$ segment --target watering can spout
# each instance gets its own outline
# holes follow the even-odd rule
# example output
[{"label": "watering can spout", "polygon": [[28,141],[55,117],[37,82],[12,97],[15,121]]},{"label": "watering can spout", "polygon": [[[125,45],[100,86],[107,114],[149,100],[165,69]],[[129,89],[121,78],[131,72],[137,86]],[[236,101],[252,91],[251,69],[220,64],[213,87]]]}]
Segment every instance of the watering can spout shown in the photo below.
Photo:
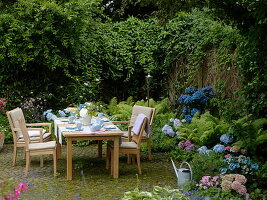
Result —
[{"label": "watering can spout", "polygon": [[177,177],[178,180],[178,170],[173,160],[171,159],[172,164],[176,175]]}]

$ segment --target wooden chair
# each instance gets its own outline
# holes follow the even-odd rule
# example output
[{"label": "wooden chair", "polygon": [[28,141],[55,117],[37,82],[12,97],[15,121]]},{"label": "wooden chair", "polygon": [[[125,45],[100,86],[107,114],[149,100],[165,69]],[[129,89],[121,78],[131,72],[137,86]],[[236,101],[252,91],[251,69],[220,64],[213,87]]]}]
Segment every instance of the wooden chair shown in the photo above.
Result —
[{"label": "wooden chair", "polygon": [[[49,154],[53,155],[54,169],[54,176],[56,176],[57,166],[57,160],[56,145],[56,141],[43,142],[33,143],[32,142],[30,139],[28,131],[26,127],[26,124],[23,118],[19,119],[19,124],[20,128],[19,128],[24,138],[26,155],[26,163],[25,176],[27,177],[30,165],[31,160],[31,156],[38,155],[44,155]],[[43,160],[40,161],[40,165],[42,168],[43,164]]]},{"label": "wooden chair", "polygon": [[41,128],[27,128],[30,138],[31,143],[36,142],[43,142],[50,141],[51,139],[51,123],[35,123],[27,124],[25,123],[25,119],[22,111],[19,107],[10,111],[6,112],[12,132],[14,145],[13,156],[13,161],[12,165],[15,166],[17,154],[17,148],[21,147],[25,148],[25,141],[21,131],[19,127],[19,123],[18,121],[19,119],[23,119],[26,126],[31,127],[36,127],[47,126],[48,128],[48,132]]},{"label": "wooden chair", "polygon": [[[126,141],[130,142],[132,137],[132,133],[131,130],[136,120],[136,117],[141,113],[145,114],[147,116],[150,127],[152,127],[152,126],[154,119],[156,110],[155,108],[147,107],[142,106],[134,105],[132,111],[132,113],[130,121],[113,121],[113,124],[129,124],[128,129],[128,131],[124,131],[124,133],[122,137],[122,141]],[[151,146],[151,134],[147,134],[145,131],[141,139],[141,142],[147,142],[148,153],[148,157],[150,161],[152,159]]]},{"label": "wooden chair", "polygon": [[[132,136],[132,141],[130,142],[122,142],[120,145],[119,149],[119,153],[128,154],[128,156],[131,155],[133,156],[134,154],[136,157],[137,165],[138,169],[138,173],[141,174],[143,172],[141,172],[140,153],[141,153],[140,148],[141,141],[145,128],[147,121],[148,121],[147,118],[144,118],[142,125],[138,134],[133,133]],[[106,165],[106,169],[109,169],[110,162],[111,160],[111,174],[113,174],[113,157],[114,151],[113,144],[112,142],[108,142],[107,147]],[[132,156],[133,160],[135,159]]]}]

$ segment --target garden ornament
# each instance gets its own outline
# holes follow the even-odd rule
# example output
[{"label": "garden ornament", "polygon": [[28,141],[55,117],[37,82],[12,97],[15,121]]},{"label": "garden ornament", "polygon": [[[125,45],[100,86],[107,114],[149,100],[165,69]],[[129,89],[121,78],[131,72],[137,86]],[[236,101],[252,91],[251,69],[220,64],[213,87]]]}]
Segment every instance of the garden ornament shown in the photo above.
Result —
[{"label": "garden ornament", "polygon": [[[178,181],[177,183],[179,187],[180,186],[185,183],[191,180],[192,180],[192,175],[193,177],[191,166],[186,162],[182,162],[180,166],[180,168],[177,168],[173,160],[171,159],[173,167],[177,177]],[[182,168],[183,164],[187,164],[189,168],[190,169],[184,168]]]}]

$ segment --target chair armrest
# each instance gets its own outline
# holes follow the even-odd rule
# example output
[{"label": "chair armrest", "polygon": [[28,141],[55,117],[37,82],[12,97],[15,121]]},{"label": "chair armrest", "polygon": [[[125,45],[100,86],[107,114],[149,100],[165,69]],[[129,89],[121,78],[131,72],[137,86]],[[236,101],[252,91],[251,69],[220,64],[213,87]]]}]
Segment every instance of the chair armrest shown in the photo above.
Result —
[{"label": "chair armrest", "polygon": [[19,128],[13,128],[14,131],[21,131],[21,129]]},{"label": "chair armrest", "polygon": [[50,131],[52,131],[52,127],[51,129],[52,125],[51,123],[26,123],[26,126],[48,126],[49,130],[49,133],[53,133]]},{"label": "chair armrest", "polygon": [[39,131],[40,133],[40,142],[43,142],[43,129],[41,128],[27,128],[27,131]]},{"label": "chair armrest", "polygon": [[132,135],[131,134],[133,126],[128,126],[128,141],[130,142],[132,139]]},{"label": "chair armrest", "polygon": [[129,123],[129,121],[112,121],[113,124],[125,124]]}]

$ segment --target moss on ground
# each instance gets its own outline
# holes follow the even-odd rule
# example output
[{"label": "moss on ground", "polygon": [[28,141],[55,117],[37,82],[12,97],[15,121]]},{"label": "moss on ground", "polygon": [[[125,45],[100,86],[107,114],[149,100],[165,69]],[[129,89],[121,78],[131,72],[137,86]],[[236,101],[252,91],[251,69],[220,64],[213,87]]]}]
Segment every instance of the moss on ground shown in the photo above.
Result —
[{"label": "moss on ground", "polygon": [[137,169],[135,165],[127,165],[126,156],[120,155],[120,179],[113,179],[108,170],[105,169],[105,150],[103,153],[103,158],[97,158],[97,145],[92,145],[84,147],[74,147],[73,152],[73,159],[75,170],[73,170],[73,181],[66,181],[66,147],[63,145],[62,152],[62,157],[58,163],[58,177],[53,177],[53,163],[50,156],[46,156],[44,166],[42,169],[39,165],[39,157],[33,157],[29,174],[27,178],[24,177],[25,162],[22,149],[18,153],[17,162],[15,167],[12,167],[12,161],[13,145],[5,145],[3,149],[0,152],[0,179],[8,179],[12,176],[17,184],[21,181],[27,182],[30,188],[22,194],[22,200],[45,200],[62,200],[71,199],[80,200],[85,199],[92,200],[102,199],[106,200],[113,199],[121,199],[126,191],[134,190],[137,186],[142,190],[152,190],[154,185],[164,186],[166,185],[174,187],[176,186],[176,178],[170,162],[167,156],[161,153],[153,154],[153,160],[151,161],[147,160],[147,155],[142,154],[141,159],[142,175],[137,175]]}]

